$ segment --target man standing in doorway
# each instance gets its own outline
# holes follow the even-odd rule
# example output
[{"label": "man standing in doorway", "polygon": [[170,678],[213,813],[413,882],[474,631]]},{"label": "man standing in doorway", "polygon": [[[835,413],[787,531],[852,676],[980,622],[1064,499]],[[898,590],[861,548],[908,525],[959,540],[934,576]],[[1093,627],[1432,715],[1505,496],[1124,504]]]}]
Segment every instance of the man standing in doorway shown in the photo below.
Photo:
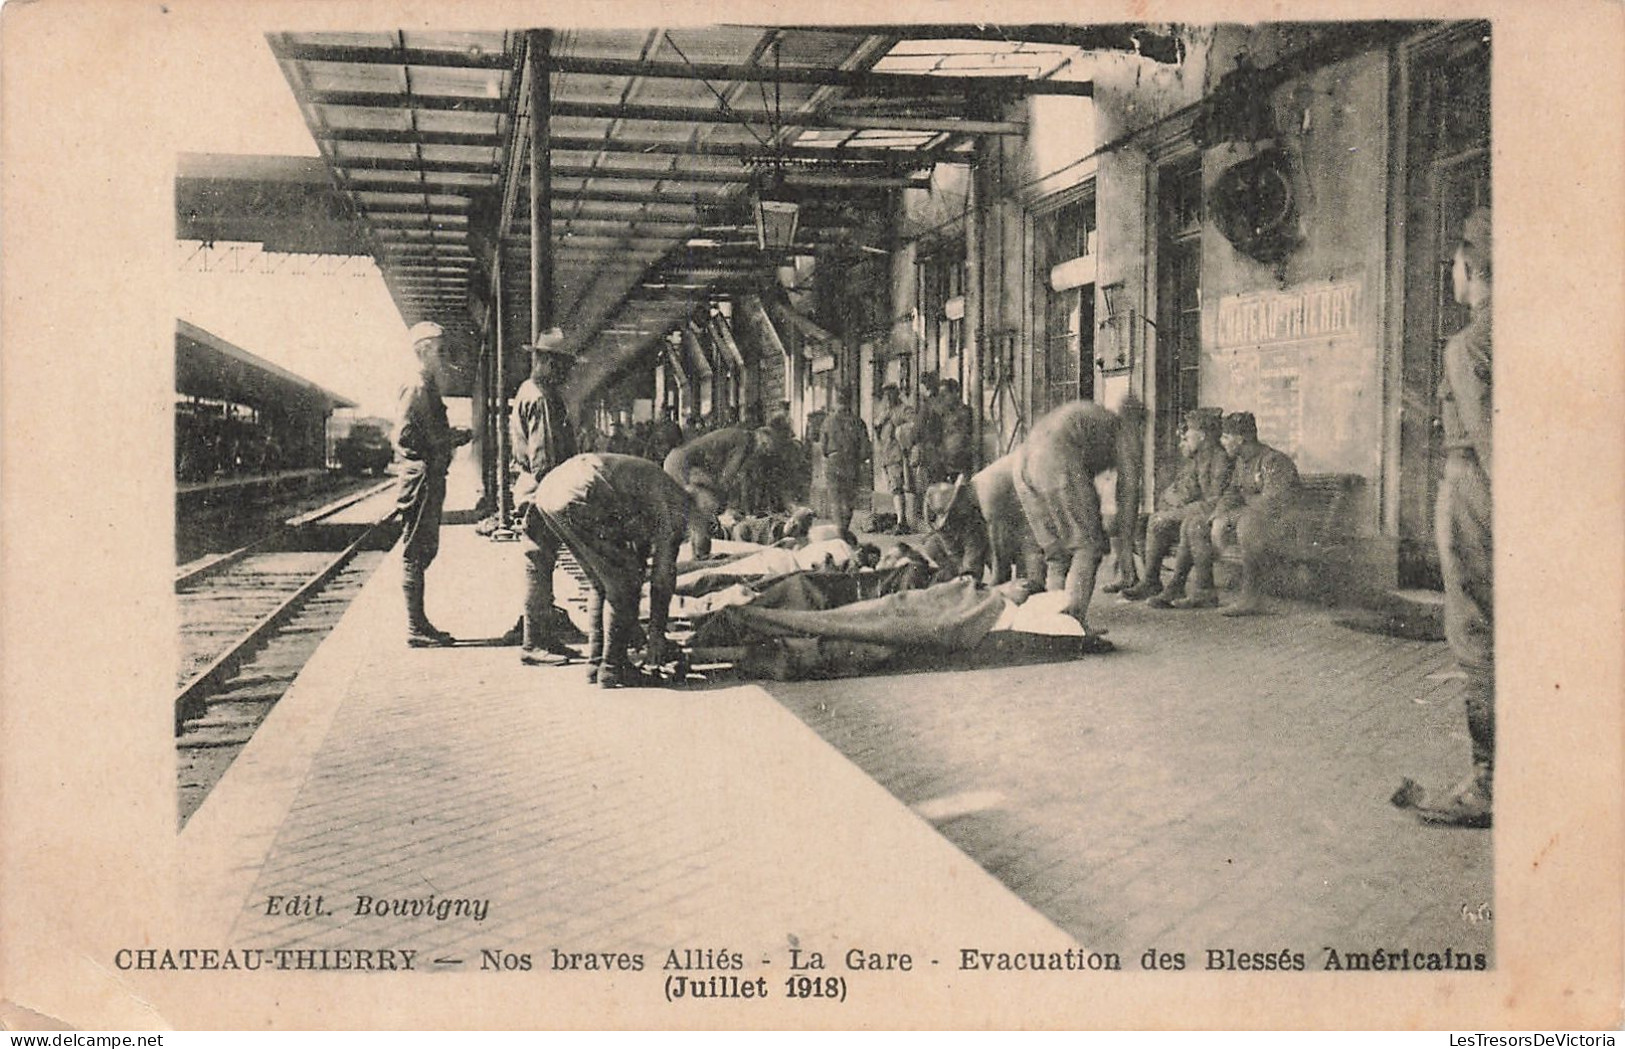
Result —
[{"label": "man standing in doorway", "polygon": [[549,663],[549,656],[575,655],[557,634],[563,611],[554,609],[552,599],[553,552],[536,541],[537,511],[529,498],[543,477],[560,463],[578,453],[577,441],[559,389],[575,359],[563,349],[564,334],[556,327],[540,335],[531,347],[531,372],[515,397],[510,423],[510,455],[516,475],[512,491],[519,518],[520,543],[526,561],[526,597],[521,626],[521,661],[530,664]]},{"label": "man standing in doorway", "polygon": [[434,322],[419,322],[408,332],[418,364],[414,377],[401,387],[398,397],[396,444],[404,461],[398,484],[397,513],[402,517],[403,585],[408,617],[408,644],[412,647],[436,647],[453,644],[453,637],[430,623],[425,610],[425,572],[438,553],[440,524],[446,491],[447,474],[454,450],[472,439],[471,430],[450,426],[440,390],[441,356],[444,344],[444,330]]},{"label": "man standing in doorway", "polygon": [[888,384],[882,387],[883,401],[875,421],[875,441],[881,466],[892,501],[896,520],[893,532],[900,535],[908,534],[914,492],[916,487],[911,452],[914,442],[915,422],[913,412],[902,400],[897,385]]},{"label": "man standing in doorway", "polygon": [[970,477],[974,472],[973,438],[974,416],[972,408],[961,402],[960,382],[952,377],[942,380],[940,398],[942,422],[942,479],[951,482],[961,476]]},{"label": "man standing in doorway", "polygon": [[869,440],[863,424],[850,410],[851,393],[843,389],[839,396],[835,412],[825,420],[820,436],[820,448],[823,457],[825,478],[833,520],[844,536],[850,534],[850,527],[864,462],[869,458]]},{"label": "man standing in doorway", "polygon": [[1417,810],[1425,822],[1476,828],[1491,826],[1494,755],[1494,609],[1491,477],[1492,473],[1492,421],[1491,218],[1489,208],[1477,208],[1465,220],[1461,242],[1454,255],[1452,273],[1454,298],[1471,309],[1471,323],[1447,342],[1443,356],[1443,376],[1439,391],[1446,460],[1435,512],[1435,525],[1445,592],[1445,630],[1450,647],[1466,677],[1465,694],[1466,719],[1471,744],[1472,772],[1441,807]]}]

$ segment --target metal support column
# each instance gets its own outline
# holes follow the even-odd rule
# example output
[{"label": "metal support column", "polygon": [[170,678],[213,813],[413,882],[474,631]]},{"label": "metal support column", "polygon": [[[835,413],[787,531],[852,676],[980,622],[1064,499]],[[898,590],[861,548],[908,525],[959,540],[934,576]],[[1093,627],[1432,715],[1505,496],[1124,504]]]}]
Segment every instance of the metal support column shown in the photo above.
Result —
[{"label": "metal support column", "polygon": [[552,203],[550,161],[550,69],[549,54],[552,41],[552,30],[534,29],[527,31],[526,57],[529,67],[530,155],[531,277],[532,339],[553,326],[555,310],[553,290],[554,261],[551,234]]},{"label": "metal support column", "polygon": [[983,285],[985,228],[983,183],[985,158],[983,142],[979,138],[972,158],[968,190],[965,241],[967,271],[965,284],[964,345],[966,376],[966,399],[973,412],[972,445],[974,470],[998,454],[988,456],[983,447],[986,409],[983,384],[986,354],[998,351],[987,346],[983,331],[984,293]]},{"label": "metal support column", "polygon": [[506,297],[504,291],[504,264],[505,251],[500,236],[493,262],[493,310],[495,315],[494,374],[492,383],[494,394],[494,423],[496,434],[496,467],[498,500],[497,507],[499,523],[505,528],[512,526],[512,496],[508,465],[510,457],[508,420],[509,400],[507,385],[506,340]]},{"label": "metal support column", "polygon": [[471,450],[479,469],[481,495],[478,505],[482,511],[495,508],[495,494],[494,477],[491,469],[494,452],[489,410],[491,369],[490,342],[488,332],[483,332],[475,367],[470,397],[473,436]]}]

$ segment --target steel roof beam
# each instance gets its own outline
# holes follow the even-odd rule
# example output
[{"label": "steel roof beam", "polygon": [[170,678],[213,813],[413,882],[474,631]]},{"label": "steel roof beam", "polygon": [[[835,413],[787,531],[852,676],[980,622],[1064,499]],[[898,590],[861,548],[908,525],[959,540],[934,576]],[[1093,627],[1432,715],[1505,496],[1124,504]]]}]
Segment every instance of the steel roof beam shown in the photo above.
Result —
[{"label": "steel roof beam", "polygon": [[[554,135],[550,144],[552,151],[596,153],[600,151],[647,154],[733,157],[748,160],[772,161],[781,158],[792,161],[820,161],[838,164],[846,160],[872,161],[890,165],[896,171],[929,164],[931,154],[922,149],[843,145],[825,148],[790,145],[773,151],[754,143],[698,142]],[[318,137],[327,142],[470,147],[496,149],[504,144],[505,139],[493,134],[465,132],[439,132],[362,128],[324,129]],[[346,161],[341,157],[335,164],[346,166]]]},{"label": "steel roof beam", "polygon": [[886,91],[928,94],[970,94],[991,93],[1087,96],[1094,94],[1091,81],[1045,81],[1013,76],[959,77],[801,66],[781,67],[711,63],[649,62],[630,59],[613,59],[561,56],[554,61],[554,72],[628,77],[635,76],[668,79],[826,85],[872,92]]},{"label": "steel roof beam", "polygon": [[[655,170],[555,164],[551,168],[556,178],[740,184],[749,181],[749,173],[744,171],[694,170],[669,169]],[[877,167],[870,174],[855,166],[850,170],[825,172],[788,170],[785,174],[786,181],[795,184],[813,186],[855,186],[878,188],[928,188],[931,182],[926,178],[891,174],[887,168]]]},{"label": "steel roof beam", "polygon": [[298,42],[272,37],[271,45],[278,57],[286,60],[330,62],[356,64],[383,64],[497,70],[508,71],[515,66],[515,58],[504,51],[491,52],[475,49],[453,51],[410,48],[383,48]]},{"label": "steel roof beam", "polygon": [[[976,120],[909,116],[905,114],[880,115],[856,114],[792,113],[781,118],[785,128],[856,130],[882,129],[959,132],[969,134],[1018,135],[1025,133],[1025,124],[1016,121]],[[562,117],[735,125],[749,122],[767,125],[774,121],[774,115],[764,111],[724,111],[718,108],[556,101],[552,105],[553,115]]]},{"label": "steel roof beam", "polygon": [[319,105],[344,106],[359,108],[410,109],[495,114],[506,114],[510,108],[506,99],[481,96],[408,94],[388,92],[348,91],[328,90],[310,92],[309,102]]},{"label": "steel roof beam", "polygon": [[784,28],[811,32],[862,35],[883,34],[905,40],[977,40],[1006,43],[1012,42],[1046,44],[1090,50],[1109,50],[1133,52],[1160,62],[1177,62],[1177,37],[1153,31],[1148,26],[1131,24],[1072,25],[1052,24],[1001,25],[997,24],[919,24],[861,25],[797,25]]},{"label": "steel roof beam", "polygon": [[[497,162],[471,161],[444,161],[407,158],[351,157],[335,156],[332,161],[333,166],[340,171],[391,171],[460,174],[471,174],[491,177],[493,183],[500,172]],[[347,187],[364,187],[366,182],[350,182]]]}]

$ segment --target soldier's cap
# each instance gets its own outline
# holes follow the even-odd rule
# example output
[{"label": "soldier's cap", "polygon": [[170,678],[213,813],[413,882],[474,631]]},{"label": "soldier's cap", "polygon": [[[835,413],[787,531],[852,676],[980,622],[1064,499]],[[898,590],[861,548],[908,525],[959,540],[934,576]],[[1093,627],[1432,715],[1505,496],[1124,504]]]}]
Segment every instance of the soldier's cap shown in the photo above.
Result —
[{"label": "soldier's cap", "polygon": [[1489,272],[1491,268],[1492,244],[1492,233],[1491,212],[1488,207],[1477,207],[1464,220],[1462,235],[1462,251],[1468,262],[1480,273]]},{"label": "soldier's cap", "polygon": [[539,334],[536,338],[527,348],[533,353],[550,355],[573,363],[575,356],[562,348],[565,340],[564,334],[560,328],[554,327]]},{"label": "soldier's cap", "polygon": [[1203,431],[1213,436],[1221,434],[1224,415],[1222,409],[1214,407],[1198,407],[1189,411],[1185,418],[1185,429],[1195,431]]},{"label": "soldier's cap", "polygon": [[408,332],[408,338],[410,343],[415,346],[419,343],[430,339],[444,337],[444,330],[442,326],[432,321],[424,321],[413,325]]},{"label": "soldier's cap", "polygon": [[1257,430],[1255,417],[1251,412],[1239,411],[1225,415],[1222,425],[1221,432],[1225,434],[1236,434],[1249,438],[1256,438]]}]

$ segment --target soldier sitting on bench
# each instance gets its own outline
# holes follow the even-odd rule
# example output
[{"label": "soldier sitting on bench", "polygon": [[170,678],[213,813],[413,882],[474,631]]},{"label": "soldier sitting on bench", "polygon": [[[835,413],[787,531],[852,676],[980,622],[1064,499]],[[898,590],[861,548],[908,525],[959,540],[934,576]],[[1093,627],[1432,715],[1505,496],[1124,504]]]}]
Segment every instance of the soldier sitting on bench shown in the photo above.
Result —
[{"label": "soldier sitting on bench", "polygon": [[1272,549],[1283,527],[1289,524],[1297,504],[1300,485],[1297,469],[1289,456],[1258,441],[1255,417],[1250,412],[1238,412],[1225,416],[1220,440],[1233,459],[1230,481],[1207,530],[1195,527],[1190,529],[1192,553],[1197,572],[1205,571],[1209,586],[1205,591],[1194,590],[1183,602],[1174,602],[1174,607],[1198,608],[1218,606],[1217,596],[1211,588],[1211,565],[1216,551],[1238,546],[1242,561],[1241,591],[1238,599],[1221,613],[1228,616],[1269,614],[1262,596],[1262,576]]},{"label": "soldier sitting on bench", "polygon": [[[1220,439],[1222,411],[1216,408],[1196,408],[1187,415],[1179,446],[1185,459],[1175,480],[1160,494],[1159,508],[1149,516],[1145,532],[1145,579],[1138,585],[1121,591],[1124,599],[1137,600],[1164,595],[1157,607],[1166,607],[1173,598],[1182,596],[1192,564],[1190,545],[1182,537],[1188,520],[1205,529],[1229,480],[1232,465]],[[1175,552],[1174,572],[1165,590],[1161,580],[1162,562],[1170,552]]]}]

